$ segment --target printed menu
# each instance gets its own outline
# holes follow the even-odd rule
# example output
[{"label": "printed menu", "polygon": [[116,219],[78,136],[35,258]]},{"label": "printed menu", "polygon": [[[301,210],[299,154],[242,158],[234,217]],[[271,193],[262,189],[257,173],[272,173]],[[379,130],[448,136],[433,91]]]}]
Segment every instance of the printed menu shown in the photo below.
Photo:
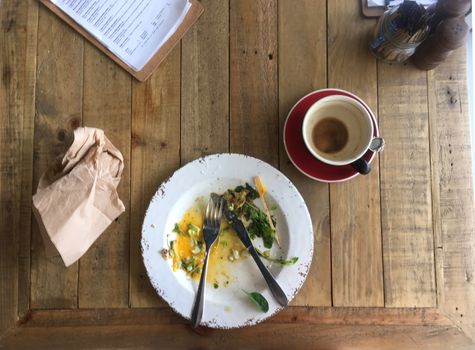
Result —
[{"label": "printed menu", "polygon": [[182,27],[194,4],[200,8],[196,17],[201,13],[201,6],[196,1],[188,0],[42,0],[43,3],[49,2],[69,17],[74,23],[79,26],[135,72],[142,70],[180,28],[183,32],[187,29]]}]

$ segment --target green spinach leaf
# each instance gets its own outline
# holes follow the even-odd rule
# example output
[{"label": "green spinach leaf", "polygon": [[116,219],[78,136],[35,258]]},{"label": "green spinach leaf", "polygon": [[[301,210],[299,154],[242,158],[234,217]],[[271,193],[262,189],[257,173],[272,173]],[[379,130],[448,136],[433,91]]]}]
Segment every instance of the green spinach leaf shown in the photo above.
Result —
[{"label": "green spinach leaf", "polygon": [[253,292],[249,293],[244,290],[242,290],[247,296],[250,302],[263,312],[268,312],[269,308],[268,302],[263,295],[257,292]]},{"label": "green spinach leaf", "polygon": [[[246,182],[245,186],[238,186],[233,190],[228,190],[224,196],[228,203],[228,209],[234,211],[239,216],[246,219],[248,222],[247,229],[252,239],[259,237],[263,240],[264,245],[267,249],[271,248],[276,237],[276,233],[268,221],[267,214],[255,205],[253,204],[253,200],[259,198],[258,191]],[[271,217],[275,228],[276,223],[275,219]]]}]

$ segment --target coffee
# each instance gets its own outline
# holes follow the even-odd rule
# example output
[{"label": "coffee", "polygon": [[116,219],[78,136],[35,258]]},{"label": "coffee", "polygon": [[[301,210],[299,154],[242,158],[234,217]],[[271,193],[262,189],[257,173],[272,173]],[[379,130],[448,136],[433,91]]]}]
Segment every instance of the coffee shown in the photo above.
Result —
[{"label": "coffee", "polygon": [[312,140],[315,146],[319,151],[324,153],[329,154],[335,153],[340,151],[344,148],[348,141],[348,131],[344,123],[338,119],[330,117],[327,117],[320,120],[315,126],[312,131]]}]

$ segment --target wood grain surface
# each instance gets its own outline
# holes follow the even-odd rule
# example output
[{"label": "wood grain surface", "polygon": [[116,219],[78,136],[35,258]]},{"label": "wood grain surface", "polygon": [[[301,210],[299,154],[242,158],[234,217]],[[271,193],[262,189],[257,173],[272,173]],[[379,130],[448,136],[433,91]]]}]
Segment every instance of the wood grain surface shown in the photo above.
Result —
[{"label": "wood grain surface", "polygon": [[84,71],[83,122],[85,126],[94,127],[104,130],[109,139],[122,153],[125,165],[118,189],[118,193],[125,206],[126,210],[118,219],[113,222],[81,259],[79,263],[79,274],[78,293],[79,307],[127,307],[129,300],[129,269],[130,187],[131,103],[131,77],[125,72],[116,69],[115,64],[90,44],[86,42],[84,56]]},{"label": "wood grain surface", "polygon": [[0,335],[16,320],[18,314],[23,315],[29,307],[29,294],[31,218],[31,189],[33,169],[33,149],[34,119],[30,116],[34,115],[35,90],[38,7],[34,1],[22,1],[21,3],[7,2],[0,2],[0,126],[0,295]]},{"label": "wood grain surface", "polygon": [[[305,323],[310,324],[376,326],[374,325],[389,326],[452,326],[452,322],[434,308],[373,308],[369,307],[363,308],[354,307],[350,308],[342,307],[302,307],[290,306],[265,322],[271,324],[285,323],[289,324],[293,323],[298,324]],[[134,325],[187,324],[185,320],[169,308],[124,308],[110,309],[45,310],[33,310],[27,316],[27,322],[21,321],[20,326],[26,328],[55,327],[100,326],[107,326]]]},{"label": "wood grain surface", "polygon": [[229,35],[229,2],[225,0],[203,0],[202,5],[208,9],[183,40],[182,44],[181,125],[181,160],[183,164],[205,155],[229,151]]},{"label": "wood grain surface", "polygon": [[[31,116],[35,115],[35,91],[37,54],[38,4],[34,1],[30,0],[22,2],[23,8],[17,7],[16,15],[20,16],[20,21],[15,22],[21,24],[16,27],[25,37],[15,38],[14,42],[18,45],[19,52],[13,56],[17,72],[22,75],[15,79],[9,79],[8,83],[16,82],[15,89],[20,95],[13,94],[12,96],[21,96],[21,100],[15,105],[23,109],[22,117],[16,120],[22,121],[21,135],[19,139],[22,141],[21,186],[20,230],[18,254],[18,313],[21,317],[30,309],[30,261],[32,212],[31,211],[31,199],[33,179],[33,164],[34,120]],[[24,56],[20,53],[24,50]],[[14,14],[10,12],[10,17]]]},{"label": "wood grain surface", "polygon": [[140,242],[143,218],[148,205],[158,186],[178,168],[180,164],[180,65],[181,50],[179,45],[171,53],[153,76],[145,83],[133,83],[132,108],[131,173],[131,206],[136,214],[131,215],[130,255],[130,307],[142,307],[161,306],[165,305],[150,284],[142,260]]},{"label": "wood grain surface", "polygon": [[432,215],[430,177],[430,149],[428,136],[429,126],[427,102],[427,74],[410,66],[381,64],[378,65],[379,109],[380,126],[384,133],[385,141],[390,146],[380,155],[381,163],[381,207],[383,242],[385,305],[391,307],[436,307],[433,231],[431,219]]},{"label": "wood grain surface", "polygon": [[[475,252],[474,208],[465,49],[459,50],[437,69],[426,74],[408,65],[390,65],[377,62],[368,50],[368,40],[377,21],[360,16],[360,0],[258,0],[201,0],[205,13],[146,83],[138,83],[35,0],[6,0],[0,4],[0,349],[129,348],[245,348],[268,349],[473,349],[475,336]],[[183,164],[204,155],[229,151],[255,156],[281,169],[295,184],[307,203],[314,227],[315,256],[306,282],[290,307],[258,326],[228,331],[191,328],[161,300],[151,286],[143,266],[140,247],[142,221],[148,205],[159,185]],[[118,191],[127,209],[94,244],[79,262],[66,269],[60,257],[47,257],[36,221],[31,214],[31,199],[42,173],[70,146],[74,129],[80,126],[100,127],[124,155],[125,167]],[[292,106],[308,92],[327,87],[346,89],[361,97],[377,115],[387,149],[374,160],[371,174],[337,184],[317,183],[298,172],[288,159],[282,140],[282,126]]]},{"label": "wood grain surface", "polygon": [[278,165],[278,125],[277,38],[277,1],[230,0],[229,51],[230,59],[230,151],[254,156],[276,166]]},{"label": "wood grain surface", "polygon": [[[279,101],[280,131],[282,131],[285,120],[293,105],[303,96],[317,89],[326,88],[327,84],[326,24],[326,1],[302,0],[297,8],[292,1],[283,1],[279,3]],[[329,214],[329,185],[316,182],[302,174],[292,165],[285,151],[281,136],[279,136],[280,154],[280,168],[296,186],[306,201],[311,216],[314,229],[314,260],[305,284],[293,302],[293,305],[328,306],[332,304],[331,291],[330,227]]]},{"label": "wood grain surface", "polygon": [[22,327],[16,329],[5,337],[4,344],[17,349],[27,349],[33,342],[40,347],[47,345],[49,349],[58,349],[66,347],[71,349],[108,347],[118,349],[141,348],[169,348],[178,349],[201,348],[248,348],[252,343],[252,348],[265,349],[346,349],[350,343],[353,350],[374,349],[444,349],[451,348],[459,350],[473,349],[471,341],[447,319],[431,309],[424,310],[398,309],[388,310],[380,308],[305,308],[290,307],[269,321],[254,327],[229,330],[221,330],[193,329],[169,309],[117,310],[41,311],[31,313],[29,322]]},{"label": "wood grain surface", "polygon": [[[110,326],[102,327],[99,333],[96,327],[22,328],[17,329],[5,339],[5,346],[19,350],[31,348],[31,344],[50,349],[79,349],[90,348],[103,349],[107,347],[117,349],[147,349],[166,348],[181,349],[218,347],[237,348],[247,348],[250,342],[249,335],[253,337],[252,343],[259,349],[279,350],[294,347],[301,349],[344,349],[347,344],[351,344],[351,349],[360,350],[370,349],[389,350],[405,349],[410,350],[444,350],[450,348],[461,350],[473,350],[473,343],[455,327],[439,326],[362,326],[295,324],[277,323],[279,324],[265,323],[249,332],[245,329],[231,330],[224,332],[212,332],[204,336],[182,324],[174,325],[167,324],[143,326]],[[440,336],[434,338],[434,332]],[[298,339],[289,335],[298,335]]]},{"label": "wood grain surface", "polygon": [[[331,232],[333,305],[338,306],[384,306],[384,296],[381,237],[379,174],[378,157],[372,163],[372,172],[366,176],[360,176],[351,181],[330,185],[330,210]],[[328,86],[344,89],[352,92],[364,100],[376,114],[377,108],[377,85],[376,62],[367,48],[370,32],[376,23],[372,20],[362,21],[358,11],[358,5],[354,0],[328,1]]]},{"label": "wood grain surface", "polygon": [[474,253],[475,249],[473,181],[471,161],[471,142],[469,112],[466,77],[467,77],[467,60],[466,51],[463,47],[457,51],[443,64],[429,74],[428,84],[429,90],[429,115],[432,171],[433,223],[435,236],[436,266],[439,303],[440,309],[459,327],[475,340],[475,285],[474,281],[475,267]]},{"label": "wood grain surface", "polygon": [[[73,141],[72,131],[82,125],[83,105],[83,58],[84,46],[83,39],[43,7],[40,7],[38,29],[38,44],[36,86],[36,109],[34,117],[35,124],[34,145],[34,162],[33,193],[35,193],[39,178],[53,162],[56,157],[61,157]],[[48,257],[45,253],[43,242],[35,219],[33,225],[31,244],[31,308],[77,308],[78,263],[66,268],[60,256]]]}]

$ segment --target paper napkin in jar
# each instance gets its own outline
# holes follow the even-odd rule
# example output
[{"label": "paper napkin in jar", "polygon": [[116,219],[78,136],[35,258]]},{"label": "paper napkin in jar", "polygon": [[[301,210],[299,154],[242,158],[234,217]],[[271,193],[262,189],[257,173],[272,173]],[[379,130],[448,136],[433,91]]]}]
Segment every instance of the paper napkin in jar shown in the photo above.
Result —
[{"label": "paper napkin in jar", "polygon": [[124,166],[122,153],[106,138],[103,130],[85,127],[74,130],[74,142],[61,160],[60,158],[41,176],[36,193],[33,197],[33,211],[37,219],[45,245],[46,251],[49,256],[60,254],[66,266],[70,266],[81,257],[108,226],[126,209],[116,192]]}]

